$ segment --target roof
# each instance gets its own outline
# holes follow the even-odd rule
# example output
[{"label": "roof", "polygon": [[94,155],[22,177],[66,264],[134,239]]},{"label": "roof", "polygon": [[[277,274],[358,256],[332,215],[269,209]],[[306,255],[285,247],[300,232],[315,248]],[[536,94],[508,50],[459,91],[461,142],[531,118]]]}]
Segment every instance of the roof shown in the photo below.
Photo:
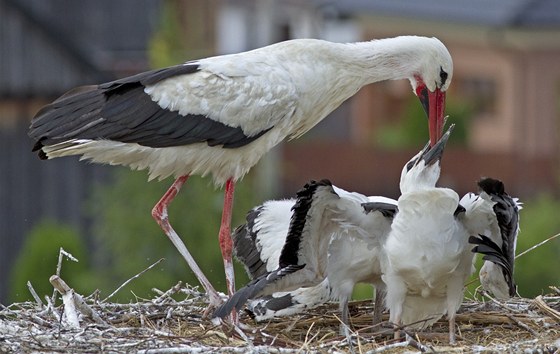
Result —
[{"label": "roof", "polygon": [[560,0],[468,0],[424,0],[420,1],[414,0],[317,0],[318,5],[330,10],[335,10],[342,16],[361,14],[404,17],[444,22],[458,22],[467,24],[484,25],[494,27],[514,27],[535,28],[560,27]]}]

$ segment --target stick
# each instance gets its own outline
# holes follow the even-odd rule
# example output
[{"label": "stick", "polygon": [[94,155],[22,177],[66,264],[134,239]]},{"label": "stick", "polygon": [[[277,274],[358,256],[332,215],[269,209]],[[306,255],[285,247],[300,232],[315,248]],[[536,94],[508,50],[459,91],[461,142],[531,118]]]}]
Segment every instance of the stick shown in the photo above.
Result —
[{"label": "stick", "polygon": [[98,324],[109,326],[84,300],[82,296],[78,294],[65,283],[59,276],[53,275],[49,280],[54,287],[59,292],[63,295],[63,301],[66,293],[71,293],[71,299],[75,308],[77,308],[82,314],[91,319]]},{"label": "stick", "polygon": [[401,341],[403,342],[399,342],[382,346],[373,350],[366,352],[366,354],[370,354],[379,353],[389,350],[397,348],[406,347],[409,345],[408,341]]},{"label": "stick", "polygon": [[43,306],[43,302],[42,301],[36,292],[32,285],[30,281],[28,281],[27,284],[27,286],[32,296],[35,300],[37,304],[41,307]]},{"label": "stick", "polygon": [[126,281],[108,296],[100,302],[103,303],[105,302],[112,297],[119,291],[124,287],[130,283],[130,282],[139,277],[146,272],[153,268],[160,263],[165,260],[165,258],[161,258],[150,266],[134,276]]},{"label": "stick", "polygon": [[535,305],[545,312],[551,317],[552,317],[557,320],[556,321],[560,322],[560,312],[557,311],[548,306],[542,298],[542,295],[538,295],[534,300]]},{"label": "stick", "polygon": [[[79,262],[78,259],[73,256],[73,255],[66,251],[61,247],[59,251],[59,255],[55,274],[60,277],[63,258],[63,256],[65,256],[69,259],[75,262]],[[56,287],[53,291],[53,294],[51,300],[53,304],[55,303],[56,299]]]},{"label": "stick", "polygon": [[538,336],[537,332],[535,331],[527,325],[514,317],[514,316],[508,313],[505,313],[505,317],[506,315],[510,320],[523,329],[524,329],[530,333],[534,336]]},{"label": "stick", "polygon": [[498,305],[498,306],[511,312],[518,313],[522,312],[520,311],[522,310],[517,310],[509,307],[505,304],[496,299],[490,295],[487,291],[483,290],[482,289],[481,294],[491,300],[491,302],[492,302]]},{"label": "stick", "polygon": [[519,254],[514,258],[516,259],[533,250],[554,239],[560,236],[560,233],[559,233],[555,235],[554,235],[535,245]]},{"label": "stick", "polygon": [[80,324],[78,318],[78,316],[73,298],[74,291],[58,276],[52,275],[49,280],[54,287],[62,296],[64,307],[64,314],[69,325],[74,328],[80,328]]},{"label": "stick", "polygon": [[[168,298],[172,295],[177,293],[180,289],[182,285],[182,281],[179,281],[177,284],[165,292],[161,293],[160,296],[153,300],[152,301],[153,303],[158,305],[162,303]],[[157,289],[151,289],[155,291]]]},{"label": "stick", "polygon": [[409,345],[421,351],[421,352],[425,352],[429,351],[433,352],[433,349],[421,344],[419,340],[416,340],[411,336],[407,333],[406,332],[405,337]]}]

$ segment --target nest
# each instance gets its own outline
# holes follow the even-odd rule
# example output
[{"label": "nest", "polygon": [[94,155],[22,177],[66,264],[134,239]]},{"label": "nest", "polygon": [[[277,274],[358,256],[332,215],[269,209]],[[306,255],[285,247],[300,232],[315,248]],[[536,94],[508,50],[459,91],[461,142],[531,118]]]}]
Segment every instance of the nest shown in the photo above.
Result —
[{"label": "nest", "polygon": [[413,350],[431,352],[527,352],[560,353],[560,291],[552,286],[553,294],[532,299],[514,298],[506,302],[492,300],[484,302],[471,300],[463,303],[457,315],[457,346],[448,346],[448,324],[445,317],[425,332],[415,333],[402,329],[407,334],[399,340],[394,339],[394,329],[386,322],[376,326],[372,325],[372,301],[357,301],[350,303],[352,343],[339,333],[338,305],[333,303],[324,305],[295,316],[280,318],[267,322],[257,323],[247,314],[241,313],[239,327],[214,323],[202,316],[208,304],[206,296],[195,288],[179,283],[165,292],[154,289],[156,296],[152,299],[140,299],[135,303],[121,304],[100,300],[96,293],[86,298],[77,295],[59,279],[51,280],[62,296],[63,304],[55,305],[59,298],[47,299],[46,304],[37,297],[35,302],[17,303],[0,308],[0,352],[133,352],[144,353],[239,352],[265,353],[334,352],[393,353]]}]

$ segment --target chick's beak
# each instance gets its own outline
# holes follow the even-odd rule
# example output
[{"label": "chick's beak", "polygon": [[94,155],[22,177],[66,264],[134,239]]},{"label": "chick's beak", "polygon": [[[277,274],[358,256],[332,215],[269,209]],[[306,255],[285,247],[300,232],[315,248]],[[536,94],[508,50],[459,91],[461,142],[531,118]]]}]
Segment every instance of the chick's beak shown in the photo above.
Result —
[{"label": "chick's beak", "polygon": [[426,166],[430,165],[441,160],[445,147],[450,135],[454,128],[456,124],[451,124],[445,134],[443,134],[439,140],[433,145],[424,149],[421,155],[421,159],[425,161]]},{"label": "chick's beak", "polygon": [[441,137],[443,132],[445,101],[446,93],[437,88],[433,92],[428,89],[424,83],[420,83],[416,89],[416,93],[428,117],[430,144],[430,146],[434,146]]}]

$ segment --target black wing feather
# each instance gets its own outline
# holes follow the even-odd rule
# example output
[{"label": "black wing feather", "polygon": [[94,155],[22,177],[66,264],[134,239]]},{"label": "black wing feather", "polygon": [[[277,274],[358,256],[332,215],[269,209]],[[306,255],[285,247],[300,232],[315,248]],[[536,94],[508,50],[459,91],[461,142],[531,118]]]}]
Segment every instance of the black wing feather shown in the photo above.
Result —
[{"label": "black wing feather", "polygon": [[254,279],[266,273],[266,265],[260,257],[260,253],[257,248],[256,244],[257,240],[257,233],[255,230],[255,222],[264,208],[261,206],[251,210],[246,216],[247,223],[239,226],[233,232],[232,237],[234,249],[234,253],[237,259],[244,264],[246,271],[250,278]]},{"label": "black wing feather", "polygon": [[[279,266],[277,270],[266,273],[253,280],[245,286],[237,291],[230,299],[214,312],[213,317],[218,317],[222,318],[226,316],[234,310],[238,311],[249,299],[270,293],[277,281],[304,268],[306,264],[300,264],[299,253],[305,225],[308,220],[308,213],[312,205],[314,194],[320,186],[332,186],[331,182],[327,180],[322,180],[318,182],[312,180],[304,186],[301,190],[297,192],[297,199],[292,209],[292,215],[289,230],[279,260]],[[242,239],[245,244],[243,247],[239,247],[239,253],[245,258],[244,262],[245,264],[253,262],[257,268],[264,266],[258,255],[253,254],[254,246],[256,235],[251,235],[251,228],[241,227],[236,230],[233,237],[239,246]],[[251,224],[258,216],[259,211],[257,207],[254,212],[250,212],[248,218],[248,224]]]},{"label": "black wing feather", "polygon": [[[495,202],[493,209],[497,219],[502,239],[502,246],[500,252],[503,256],[505,265],[502,269],[507,280],[510,287],[510,296],[515,295],[515,285],[513,279],[515,256],[515,245],[517,241],[517,235],[519,227],[519,209],[514,199],[505,192],[504,183],[496,179],[488,178],[483,178],[478,183],[479,188],[490,196],[492,201]],[[511,293],[513,287],[513,295]]]},{"label": "black wing feather", "polygon": [[474,236],[469,237],[469,243],[477,245],[472,250],[472,252],[483,254],[483,260],[492,262],[500,267],[505,280],[508,285],[509,295],[513,297],[516,293],[516,286],[513,277],[513,264],[508,260],[507,256],[498,245],[485,235],[479,235],[478,237]]},{"label": "black wing feather", "polygon": [[514,199],[505,192],[504,184],[498,180],[490,178],[483,178],[478,183],[479,187],[490,196],[492,200],[496,203],[493,208],[497,218],[503,242],[502,248],[503,248],[509,260],[513,263],[515,257],[514,250],[517,237],[519,218],[519,209]]},{"label": "black wing feather", "polygon": [[375,211],[379,211],[384,217],[388,218],[393,219],[398,211],[398,206],[395,204],[380,202],[369,202],[363,203],[361,205],[367,215],[368,213]]},{"label": "black wing feather", "polygon": [[239,311],[243,305],[247,302],[248,299],[254,298],[268,291],[269,286],[273,286],[278,280],[303,268],[306,265],[290,265],[268,273],[267,273],[255,279],[239,290],[227,301],[214,312],[213,317],[223,318],[229,314],[234,310]]},{"label": "black wing feather", "polygon": [[33,151],[40,150],[43,146],[56,144],[72,139],[104,139],[137,144],[155,148],[177,146],[205,142],[211,146],[222,146],[226,148],[235,148],[243,146],[257,139],[269,130],[262,131],[252,136],[247,136],[240,127],[235,128],[213,120],[203,115],[193,114],[184,115],[162,108],[144,92],[145,87],[174,76],[191,74],[198,71],[198,64],[185,64],[151,71],[96,86],[86,86],[73,89],[63,95],[52,103],[42,108],[33,119],[28,135],[36,141]]},{"label": "black wing feather", "polygon": [[299,263],[298,258],[302,239],[303,230],[308,219],[308,213],[312,205],[314,195],[318,187],[323,186],[332,186],[331,182],[325,179],[318,182],[312,181],[304,185],[304,187],[296,193],[297,198],[292,210],[292,214],[288,234],[279,259],[279,267],[283,268],[289,265],[295,265]]}]

